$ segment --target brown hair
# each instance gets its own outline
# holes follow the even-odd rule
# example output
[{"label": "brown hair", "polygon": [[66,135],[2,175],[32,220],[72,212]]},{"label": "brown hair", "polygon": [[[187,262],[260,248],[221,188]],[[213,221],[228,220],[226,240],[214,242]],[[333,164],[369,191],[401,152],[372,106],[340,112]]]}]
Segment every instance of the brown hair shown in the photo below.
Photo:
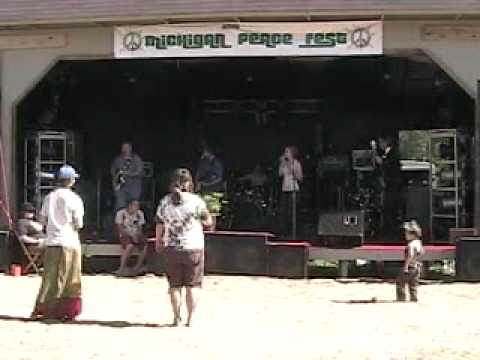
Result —
[{"label": "brown hair", "polygon": [[297,147],[293,145],[290,145],[285,148],[288,149],[289,149],[292,155],[293,159],[298,160],[299,156],[299,151]]},{"label": "brown hair", "polygon": [[193,179],[191,173],[188,169],[184,168],[179,168],[174,171],[172,177],[170,188],[170,192],[172,200],[175,205],[179,205],[182,201],[181,194],[183,192],[193,192]]}]

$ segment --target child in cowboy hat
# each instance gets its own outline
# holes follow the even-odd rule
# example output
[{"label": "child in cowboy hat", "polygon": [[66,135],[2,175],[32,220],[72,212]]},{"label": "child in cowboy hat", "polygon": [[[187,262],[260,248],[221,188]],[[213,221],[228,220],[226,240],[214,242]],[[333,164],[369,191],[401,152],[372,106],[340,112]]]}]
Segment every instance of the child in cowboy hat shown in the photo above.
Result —
[{"label": "child in cowboy hat", "polygon": [[418,260],[424,252],[421,240],[422,234],[421,228],[415,220],[410,220],[412,221],[405,222],[402,227],[405,232],[405,238],[407,242],[407,245],[405,249],[405,259],[403,268],[396,281],[396,291],[397,301],[406,301],[406,297],[405,288],[407,283],[410,295],[410,301],[414,302],[418,302],[417,293],[417,289],[422,267],[421,261]]}]

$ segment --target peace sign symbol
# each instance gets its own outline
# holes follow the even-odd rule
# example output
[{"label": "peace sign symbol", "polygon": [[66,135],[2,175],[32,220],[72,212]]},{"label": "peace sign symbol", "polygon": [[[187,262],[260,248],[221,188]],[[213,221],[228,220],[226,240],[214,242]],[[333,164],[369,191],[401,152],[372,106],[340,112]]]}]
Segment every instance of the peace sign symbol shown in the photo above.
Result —
[{"label": "peace sign symbol", "polygon": [[371,41],[372,37],[372,36],[368,28],[358,28],[353,31],[351,36],[351,40],[354,45],[359,48],[363,48],[369,45]]},{"label": "peace sign symbol", "polygon": [[134,51],[139,50],[142,44],[142,37],[140,33],[134,32],[129,32],[124,36],[123,40],[123,44],[126,49],[130,51]]}]

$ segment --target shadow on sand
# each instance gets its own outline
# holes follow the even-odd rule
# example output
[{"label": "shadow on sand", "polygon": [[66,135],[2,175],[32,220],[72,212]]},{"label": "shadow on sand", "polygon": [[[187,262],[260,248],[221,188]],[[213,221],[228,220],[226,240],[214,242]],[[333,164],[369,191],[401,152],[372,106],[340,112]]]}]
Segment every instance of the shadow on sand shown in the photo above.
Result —
[{"label": "shadow on sand", "polygon": [[385,304],[398,303],[397,301],[393,300],[385,300],[371,299],[365,300],[361,299],[363,300],[332,300],[333,303],[344,304]]},{"label": "shadow on sand", "polygon": [[0,322],[4,321],[19,322],[37,322],[43,324],[53,325],[58,324],[80,325],[89,326],[101,326],[115,328],[128,328],[132,327],[155,328],[166,328],[173,326],[170,324],[139,323],[130,322],[126,321],[112,321],[90,320],[61,321],[57,320],[52,320],[48,319],[42,320],[33,319],[28,317],[24,317],[4,315],[0,315]]}]

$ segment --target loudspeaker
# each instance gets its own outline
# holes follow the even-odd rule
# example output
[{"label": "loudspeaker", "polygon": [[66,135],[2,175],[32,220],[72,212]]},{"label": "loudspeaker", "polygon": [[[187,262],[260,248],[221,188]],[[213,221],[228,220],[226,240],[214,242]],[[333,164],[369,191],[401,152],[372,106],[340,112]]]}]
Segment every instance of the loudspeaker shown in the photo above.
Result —
[{"label": "loudspeaker", "polygon": [[346,211],[330,213],[324,213],[319,216],[318,229],[317,235],[321,236],[357,236],[363,238],[365,231],[365,212],[361,210],[359,211]]},{"label": "loudspeaker", "polygon": [[267,258],[266,245],[269,235],[260,233],[217,232],[206,234],[205,249],[205,271],[208,273],[221,273],[259,275],[265,275],[267,268]]},{"label": "loudspeaker", "polygon": [[285,278],[291,278],[302,279],[308,277],[308,260],[309,256],[308,251],[310,244],[305,242],[267,242],[267,275],[270,276]]},{"label": "loudspeaker", "polygon": [[480,237],[463,237],[457,242],[456,249],[456,278],[460,281],[480,281]]},{"label": "loudspeaker", "polygon": [[4,273],[8,273],[10,266],[11,262],[11,258],[12,248],[10,241],[11,237],[11,234],[7,231],[1,231],[0,234],[0,271],[3,271]]},{"label": "loudspeaker", "polygon": [[120,262],[120,257],[114,256],[116,257],[110,256],[93,256],[91,257],[83,257],[82,262],[82,271],[85,273],[94,273],[92,274],[101,273],[112,273],[119,268]]},{"label": "loudspeaker", "polygon": [[421,227],[423,231],[423,237],[424,241],[430,240],[430,190],[428,186],[420,185],[408,185],[405,196],[405,219],[412,220],[410,219],[415,219]]},{"label": "loudspeaker", "polygon": [[473,237],[478,236],[478,232],[477,229],[473,228],[450,228],[449,231],[449,242],[452,244],[456,244],[463,237]]}]

